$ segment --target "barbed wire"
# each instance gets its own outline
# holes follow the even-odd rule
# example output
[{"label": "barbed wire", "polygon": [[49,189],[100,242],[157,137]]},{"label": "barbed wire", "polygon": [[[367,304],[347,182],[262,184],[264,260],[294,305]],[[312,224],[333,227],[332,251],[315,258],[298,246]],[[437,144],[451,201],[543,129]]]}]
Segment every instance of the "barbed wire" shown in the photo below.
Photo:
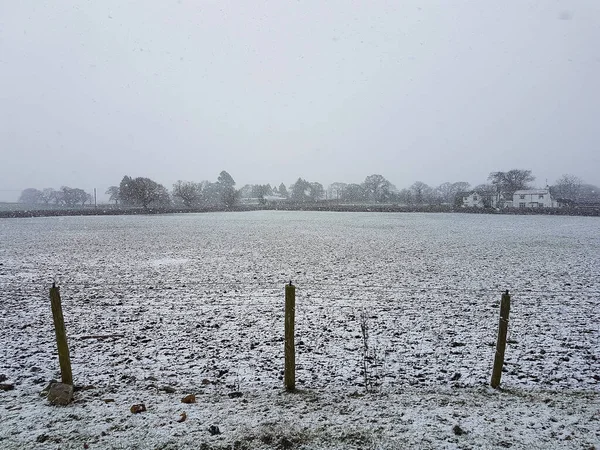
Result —
[{"label": "barbed wire", "polygon": [[[242,281],[230,282],[216,282],[188,281],[180,283],[166,282],[165,284],[149,283],[138,281],[123,280],[119,282],[96,281],[92,282],[79,281],[75,282],[67,282],[63,281],[56,284],[63,289],[82,288],[97,289],[119,287],[146,289],[157,291],[171,291],[177,289],[192,287],[198,287],[207,290],[220,290],[224,286],[232,290],[243,289],[247,290],[256,289],[264,289],[283,294],[285,282],[277,286],[261,284],[246,283]],[[396,292],[407,293],[426,293],[430,292],[476,294],[503,294],[507,289],[444,287],[436,286],[416,287],[385,285],[349,285],[345,283],[342,289],[352,295],[355,291],[392,294]],[[587,291],[571,289],[513,288],[508,290],[511,296],[523,296],[528,294],[573,295],[600,296],[600,290]],[[14,282],[0,281],[0,289],[5,290],[11,289],[16,290],[26,286],[41,289],[48,289],[52,286],[50,282],[39,282],[15,280]],[[300,285],[295,285],[297,294],[304,294],[312,296],[317,287],[304,287]],[[324,285],[310,281],[312,286],[340,286],[336,284]]]}]

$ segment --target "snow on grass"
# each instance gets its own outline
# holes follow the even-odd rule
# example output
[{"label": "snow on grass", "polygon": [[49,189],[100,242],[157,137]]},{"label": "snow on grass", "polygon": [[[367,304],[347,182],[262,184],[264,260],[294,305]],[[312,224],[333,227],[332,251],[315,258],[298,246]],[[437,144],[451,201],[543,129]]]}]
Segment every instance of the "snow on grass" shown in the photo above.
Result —
[{"label": "snow on grass", "polygon": [[[137,217],[73,217],[0,220],[0,285],[2,298],[0,371],[16,389],[0,393],[0,447],[81,448],[84,443],[97,448],[365,448],[521,448],[533,445],[556,448],[588,448],[599,445],[600,311],[600,236],[598,219],[574,217],[268,212]],[[52,408],[38,394],[50,380],[60,378],[47,290],[54,279],[60,283],[76,385],[94,387],[76,392],[76,401],[67,408]],[[297,287],[296,342],[298,395],[283,393],[283,284],[291,279]],[[507,288],[513,295],[502,391],[487,389],[495,347],[500,295]],[[365,394],[360,315],[367,317],[369,329],[368,377],[373,391]],[[144,402],[149,411],[132,416],[129,406]],[[199,402],[185,406],[179,399],[192,392]],[[208,428],[216,424],[222,433],[211,437]],[[187,421],[175,422],[185,410]],[[227,395],[241,390],[240,399]]]}]

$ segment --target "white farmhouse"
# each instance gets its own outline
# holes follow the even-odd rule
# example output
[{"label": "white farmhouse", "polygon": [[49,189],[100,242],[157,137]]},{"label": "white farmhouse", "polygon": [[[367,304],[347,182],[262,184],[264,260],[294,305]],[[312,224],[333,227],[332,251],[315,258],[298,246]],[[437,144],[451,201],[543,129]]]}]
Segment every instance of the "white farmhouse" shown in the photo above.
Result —
[{"label": "white farmhouse", "polygon": [[463,207],[486,208],[501,208],[510,207],[512,200],[506,200],[504,194],[483,193],[475,191],[461,193]]},{"label": "white farmhouse", "polygon": [[478,207],[483,208],[484,206],[483,200],[483,196],[475,191],[467,192],[462,194],[462,207]]},{"label": "white farmhouse", "polygon": [[544,189],[518,190],[513,195],[512,206],[516,208],[536,208],[545,207],[550,208],[559,206],[558,204],[552,197],[548,188]]}]

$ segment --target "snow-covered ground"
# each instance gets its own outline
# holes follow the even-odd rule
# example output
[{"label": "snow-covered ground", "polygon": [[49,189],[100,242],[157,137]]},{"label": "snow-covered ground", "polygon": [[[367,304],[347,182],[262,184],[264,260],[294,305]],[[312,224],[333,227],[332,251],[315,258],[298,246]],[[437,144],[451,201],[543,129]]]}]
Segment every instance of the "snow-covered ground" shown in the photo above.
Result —
[{"label": "snow-covered ground", "polygon": [[[0,392],[0,448],[293,448],[600,448],[600,222],[597,218],[447,214],[393,214],[293,212],[265,212],[103,217],[67,217],[0,220],[0,372],[16,389]],[[76,385],[82,386],[70,407],[51,407],[38,393],[53,379],[60,378],[47,290],[55,279],[60,286]],[[292,280],[296,287],[297,394],[282,391],[284,284]],[[501,391],[488,388],[494,354],[501,292],[508,289],[512,295],[511,319]],[[372,389],[365,393],[362,321],[368,326],[367,381]],[[149,410],[133,416],[128,408],[142,402]],[[196,394],[196,404],[182,404],[182,396]],[[209,426],[218,425],[221,434],[210,435]],[[185,411],[188,420],[176,422]]]}]

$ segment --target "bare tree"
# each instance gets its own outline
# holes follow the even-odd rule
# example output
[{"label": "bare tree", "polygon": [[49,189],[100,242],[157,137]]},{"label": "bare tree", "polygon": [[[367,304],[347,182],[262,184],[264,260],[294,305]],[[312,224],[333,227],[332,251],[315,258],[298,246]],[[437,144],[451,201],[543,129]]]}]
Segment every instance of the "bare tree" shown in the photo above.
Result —
[{"label": "bare tree", "polygon": [[578,201],[581,193],[583,182],[579,177],[572,175],[568,174],[564,174],[560,179],[558,179],[552,188],[552,192],[555,197],[562,199],[574,201]]},{"label": "bare tree", "polygon": [[52,188],[45,188],[42,190],[42,194],[40,198],[40,199],[44,204],[48,205],[50,202],[55,201],[56,195],[56,191]]},{"label": "bare tree", "polygon": [[432,188],[425,183],[420,181],[416,181],[410,188],[414,196],[414,200],[416,204],[422,204],[430,202],[432,192]]},{"label": "bare tree", "polygon": [[366,196],[369,200],[377,202],[383,202],[390,201],[393,196],[393,192],[396,191],[395,186],[386,179],[386,178],[379,174],[372,174],[374,175],[367,176],[362,184]]},{"label": "bare tree", "polygon": [[346,202],[362,202],[366,200],[366,194],[364,188],[358,184],[352,183],[347,185],[344,189],[341,194],[341,199]]},{"label": "bare tree", "polygon": [[170,198],[168,192],[163,186],[148,178],[140,177],[133,179],[126,175],[120,183],[120,199],[124,204],[133,205],[138,205],[147,208],[152,204],[156,204],[161,206],[165,206],[170,203]]},{"label": "bare tree", "polygon": [[80,194],[79,189],[74,189],[67,186],[62,186],[60,189],[60,202],[68,207],[74,207],[80,200]]},{"label": "bare tree", "polygon": [[323,198],[324,194],[324,188],[322,184],[318,182],[313,182],[311,183],[310,184],[310,194],[311,200],[316,201],[317,201]]},{"label": "bare tree", "polygon": [[339,200],[339,199],[343,198],[343,194],[345,189],[348,185],[346,183],[338,182],[334,182],[329,186],[327,190],[327,194],[329,199]]},{"label": "bare tree", "polygon": [[414,203],[413,192],[409,189],[405,189],[407,188],[401,190],[398,194],[398,198],[399,202],[404,204],[407,205],[411,205]]},{"label": "bare tree", "polygon": [[185,206],[190,207],[197,206],[200,201],[201,197],[202,188],[199,183],[183,181],[179,180],[173,186],[173,197],[180,198]]},{"label": "bare tree", "polygon": [[511,197],[515,191],[520,190],[529,189],[530,187],[529,183],[533,182],[535,178],[532,174],[531,170],[513,169],[507,172],[491,172],[488,179],[496,188],[496,193],[501,194],[507,194]]}]

